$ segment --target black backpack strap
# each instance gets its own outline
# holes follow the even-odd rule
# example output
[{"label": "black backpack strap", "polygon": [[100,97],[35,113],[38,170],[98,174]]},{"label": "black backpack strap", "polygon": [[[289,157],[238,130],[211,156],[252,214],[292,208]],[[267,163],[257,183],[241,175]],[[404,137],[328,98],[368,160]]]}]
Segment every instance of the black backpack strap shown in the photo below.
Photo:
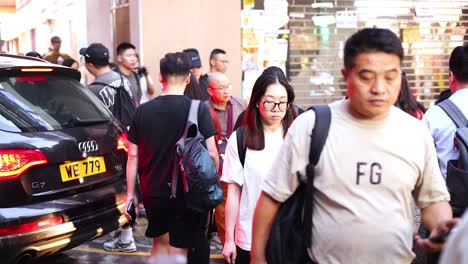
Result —
[{"label": "black backpack strap", "polygon": [[176,195],[178,178],[178,172],[180,164],[179,159],[180,155],[182,154],[181,151],[185,146],[185,140],[187,136],[189,129],[192,125],[196,125],[198,134],[198,111],[200,104],[200,100],[192,100],[191,103],[185,127],[183,134],[176,144],[176,156],[171,178],[171,190],[170,197],[175,199]]},{"label": "black backpack strap", "polygon": [[138,73],[137,73],[133,71],[130,72],[134,75],[137,85],[137,94],[133,96],[138,97],[138,93],[140,93],[142,95],[141,85],[140,81],[140,77],[139,77]]},{"label": "black backpack strap", "polygon": [[[189,112],[187,124],[191,124],[190,125],[194,124],[198,126],[198,111],[200,104],[200,100],[192,100],[190,110]],[[187,125],[186,127],[186,131],[188,129]]]},{"label": "black backpack strap", "polygon": [[459,108],[450,100],[445,100],[438,104],[438,105],[451,119],[455,124],[458,128],[468,127],[467,126],[467,122],[466,118]]},{"label": "black backpack strap", "polygon": [[242,166],[243,167],[244,167],[246,151],[247,149],[248,148],[244,147],[243,139],[244,141],[243,135],[244,131],[243,126],[240,127],[236,129],[237,148],[240,162],[241,162]]},{"label": "black backpack strap", "polygon": [[331,121],[331,112],[328,105],[317,105],[311,107],[315,112],[315,123],[312,132],[309,153],[309,163],[306,168],[307,184],[304,205],[304,221],[305,239],[308,248],[311,246],[312,228],[313,200],[315,189],[313,184],[315,175],[314,169],[317,164],[324,146],[327,139]]},{"label": "black backpack strap", "polygon": [[189,130],[192,125],[196,125],[198,132],[198,110],[200,105],[200,101],[198,100],[191,100],[190,110],[189,111],[188,116],[185,127],[184,132],[182,136],[179,140],[178,143],[183,143],[184,141],[187,137]]}]

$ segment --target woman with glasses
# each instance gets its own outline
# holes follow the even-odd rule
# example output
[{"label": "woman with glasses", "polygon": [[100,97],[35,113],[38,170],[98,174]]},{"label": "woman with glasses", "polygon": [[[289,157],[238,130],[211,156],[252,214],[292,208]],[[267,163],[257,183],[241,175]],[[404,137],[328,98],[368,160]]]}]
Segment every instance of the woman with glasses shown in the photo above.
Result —
[{"label": "woman with glasses", "polygon": [[271,67],[266,69],[256,81],[253,88],[250,101],[246,112],[243,125],[238,129],[242,129],[243,146],[246,151],[243,166],[239,157],[236,134],[238,130],[232,134],[228,142],[224,161],[222,181],[228,183],[228,192],[225,210],[226,228],[223,255],[228,263],[250,263],[250,254],[252,234],[252,223],[254,210],[261,191],[261,187],[263,179],[267,173],[280,150],[285,134],[296,116],[292,104],[295,96],[292,88],[282,71],[276,67]]}]

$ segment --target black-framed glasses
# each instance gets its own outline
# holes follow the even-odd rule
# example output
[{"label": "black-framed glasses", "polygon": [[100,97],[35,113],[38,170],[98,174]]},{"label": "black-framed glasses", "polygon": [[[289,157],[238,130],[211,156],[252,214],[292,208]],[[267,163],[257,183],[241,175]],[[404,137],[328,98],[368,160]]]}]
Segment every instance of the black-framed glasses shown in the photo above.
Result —
[{"label": "black-framed glasses", "polygon": [[263,105],[264,109],[268,111],[272,111],[278,106],[279,111],[284,112],[289,108],[289,102],[277,102],[279,103],[272,101],[263,101]]}]

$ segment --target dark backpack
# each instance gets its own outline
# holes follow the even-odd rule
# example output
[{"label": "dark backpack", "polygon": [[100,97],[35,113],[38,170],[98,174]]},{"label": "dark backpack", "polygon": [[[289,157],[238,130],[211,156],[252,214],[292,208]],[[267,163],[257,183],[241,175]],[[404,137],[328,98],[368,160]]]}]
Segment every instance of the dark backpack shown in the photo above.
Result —
[{"label": "dark backpack", "polygon": [[109,84],[104,83],[100,82],[94,82],[89,85],[100,85],[114,89],[115,93],[114,98],[114,103],[110,109],[114,117],[126,128],[131,124],[133,116],[136,110],[136,106],[134,102],[128,93],[125,89],[123,77],[120,73],[121,82],[120,86],[116,87]]},{"label": "dark backpack", "polygon": [[198,129],[198,112],[200,100],[192,100],[190,109],[184,133],[176,144],[177,162],[172,175],[171,188],[171,198],[176,198],[177,187],[177,183],[179,172],[182,178],[184,189],[184,199],[187,207],[198,212],[206,212],[214,208],[222,202],[223,196],[218,177],[218,173],[214,163],[210,156],[206,146],[205,139]]},{"label": "dark backpack", "polygon": [[458,150],[459,154],[458,160],[452,160],[448,161],[446,182],[448,190],[450,194],[450,203],[455,217],[460,217],[468,206],[468,127],[468,123],[466,118],[457,106],[450,100],[445,100],[438,104],[446,113],[457,127],[455,135],[455,144]]}]

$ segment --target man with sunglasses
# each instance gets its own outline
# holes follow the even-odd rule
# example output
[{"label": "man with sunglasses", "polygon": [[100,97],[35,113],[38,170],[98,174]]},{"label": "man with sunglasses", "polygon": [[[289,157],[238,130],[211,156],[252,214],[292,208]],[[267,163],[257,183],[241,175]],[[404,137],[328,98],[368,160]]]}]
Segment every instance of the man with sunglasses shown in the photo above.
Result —
[{"label": "man with sunglasses", "polygon": [[[223,155],[224,156],[227,140],[233,131],[236,121],[241,113],[247,108],[247,103],[243,98],[232,96],[232,85],[226,75],[220,72],[212,72],[208,74],[208,87],[207,91],[210,97],[206,102],[211,109],[215,112],[221,127],[221,131],[217,131],[221,138],[218,142],[220,158],[220,178],[222,174]],[[227,186],[225,183],[221,182],[224,197],[223,201],[215,210],[215,219],[219,236],[223,245],[224,243],[224,212],[225,200],[227,192]]]}]

